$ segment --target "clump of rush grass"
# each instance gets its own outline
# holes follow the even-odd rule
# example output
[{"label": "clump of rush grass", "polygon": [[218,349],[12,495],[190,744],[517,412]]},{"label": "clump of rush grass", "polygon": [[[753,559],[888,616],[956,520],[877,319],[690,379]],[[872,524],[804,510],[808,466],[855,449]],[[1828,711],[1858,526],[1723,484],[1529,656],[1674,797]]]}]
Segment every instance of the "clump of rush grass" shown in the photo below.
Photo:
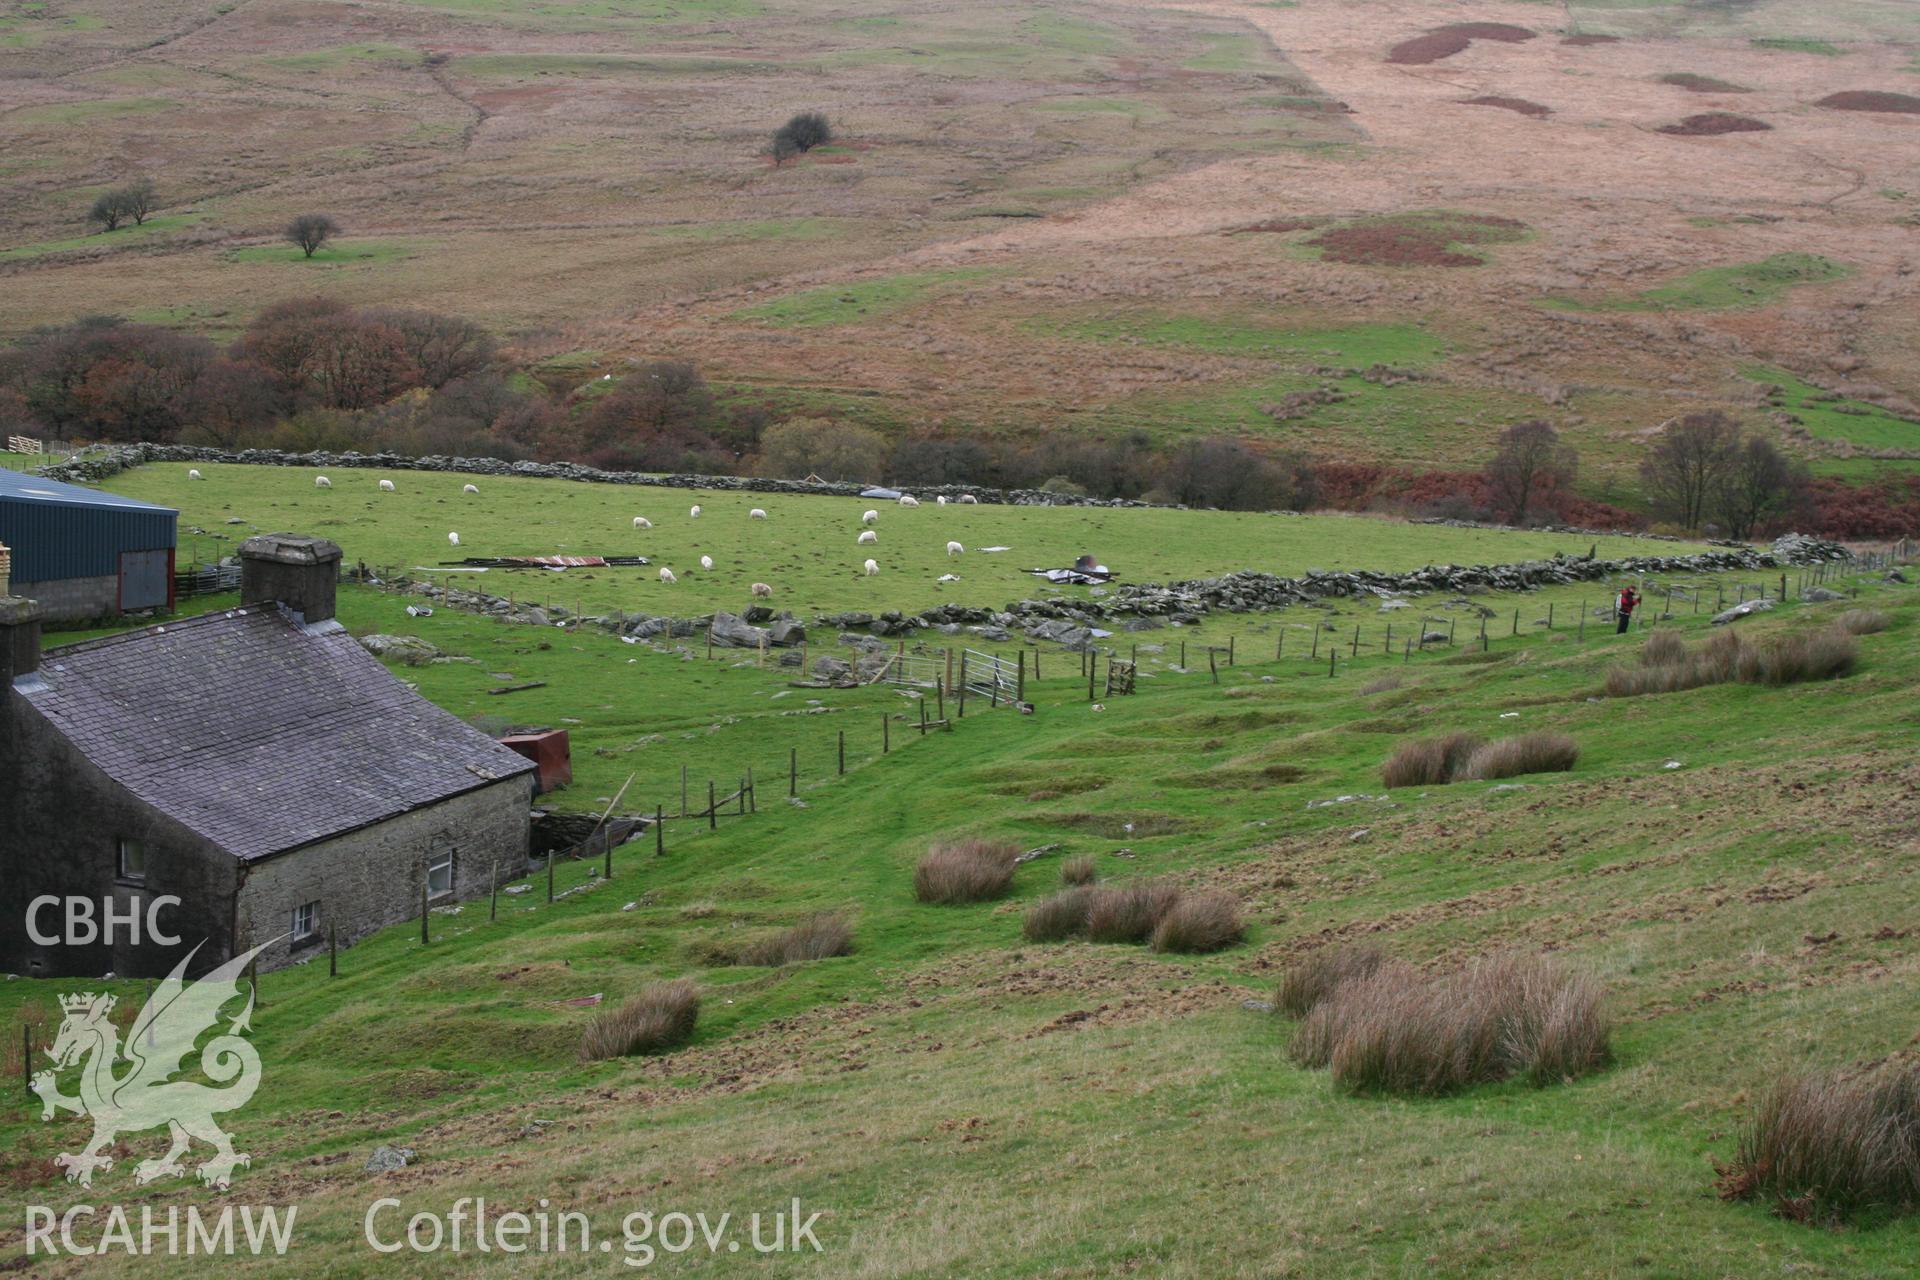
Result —
[{"label": "clump of rush grass", "polygon": [[1027,940],[1037,942],[1053,942],[1086,935],[1090,901],[1093,891],[1090,886],[1080,885],[1064,889],[1043,899],[1029,908],[1023,919],[1022,934]]},{"label": "clump of rush grass", "polygon": [[1140,943],[1146,941],[1181,896],[1179,888],[1165,882],[1150,880],[1092,887],[1088,903],[1086,931],[1090,940],[1097,942],[1122,943]]},{"label": "clump of rush grass", "polygon": [[1005,895],[1010,889],[1019,849],[1016,845],[979,839],[965,839],[935,844],[916,866],[914,881],[915,896],[920,902],[935,904],[960,904],[991,900]]},{"label": "clump of rush grass", "polygon": [[1482,739],[1470,733],[1454,733],[1438,737],[1405,741],[1398,745],[1382,767],[1383,782],[1389,788],[1440,785],[1453,781],[1464,764],[1483,743]]},{"label": "clump of rush grass", "polygon": [[1518,1076],[1540,1085],[1571,1079],[1598,1068],[1608,1060],[1610,1029],[1597,984],[1545,958],[1504,954],[1485,958],[1456,973],[1434,977],[1391,962],[1374,962],[1370,968],[1334,982],[1304,974],[1296,983],[1296,1005],[1317,988],[1322,991],[1296,1029],[1288,1051],[1302,1066],[1328,1067],[1337,1086],[1352,1092],[1437,1095]]},{"label": "clump of rush grass", "polygon": [[1276,992],[1275,1010],[1296,1018],[1303,1017],[1342,984],[1369,977],[1386,961],[1385,953],[1375,946],[1333,946],[1318,949],[1287,969]]},{"label": "clump of rush grass", "polygon": [[1849,634],[1857,636],[1885,631],[1891,624],[1890,616],[1886,612],[1875,609],[1849,609],[1835,618],[1835,625]]},{"label": "clump of rush grass", "polygon": [[1640,667],[1609,669],[1604,687],[1609,697],[1629,697],[1678,692],[1725,683],[1742,683],[1773,687],[1848,676],[1857,666],[1858,650],[1853,631],[1838,623],[1818,630],[1776,636],[1756,645],[1732,631],[1717,632],[1698,648],[1654,664],[1644,661]]},{"label": "clump of rush grass", "polygon": [[1463,765],[1458,776],[1468,780],[1493,780],[1530,774],[1567,771],[1573,768],[1579,757],[1579,746],[1573,738],[1563,733],[1548,731],[1537,731],[1497,740],[1476,749]]},{"label": "clump of rush grass", "polygon": [[838,914],[820,913],[791,928],[750,941],[738,951],[736,963],[743,965],[774,967],[847,955],[853,951],[853,931],[850,924]]},{"label": "clump of rush grass", "polygon": [[615,1008],[598,1013],[592,1020],[583,1035],[579,1051],[582,1059],[590,1061],[662,1052],[685,1043],[695,1030],[700,1002],[697,986],[689,979],[678,979],[654,984]]},{"label": "clump of rush grass", "polygon": [[1212,890],[1181,895],[1161,917],[1150,934],[1149,944],[1155,952],[1202,953],[1217,951],[1238,943],[1245,934],[1238,898],[1224,891]]},{"label": "clump of rush grass", "polygon": [[1060,875],[1061,883],[1070,886],[1089,885],[1097,880],[1097,870],[1093,858],[1088,855],[1077,855],[1062,862]]},{"label": "clump of rush grass", "polygon": [[1798,1221],[1835,1223],[1877,1214],[1902,1214],[1920,1211],[1920,1065],[1906,1064],[1854,1079],[1830,1071],[1781,1077],[1762,1097],[1742,1133],[1735,1162],[1721,1169],[1720,1191],[1724,1198],[1770,1201],[1776,1214]]}]

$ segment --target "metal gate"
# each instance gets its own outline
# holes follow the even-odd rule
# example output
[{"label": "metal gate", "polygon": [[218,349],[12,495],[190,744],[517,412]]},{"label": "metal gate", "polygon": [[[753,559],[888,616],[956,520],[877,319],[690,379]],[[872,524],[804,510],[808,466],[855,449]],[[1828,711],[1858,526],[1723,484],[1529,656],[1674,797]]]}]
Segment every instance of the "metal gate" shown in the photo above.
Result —
[{"label": "metal gate", "polygon": [[166,607],[172,603],[174,553],[170,548],[157,550],[121,552],[119,558],[119,607],[122,611]]},{"label": "metal gate", "polygon": [[1019,692],[1019,672],[1015,663],[996,656],[967,649],[963,651],[964,684],[970,695],[986,698],[993,704],[1011,704],[1017,700]]}]

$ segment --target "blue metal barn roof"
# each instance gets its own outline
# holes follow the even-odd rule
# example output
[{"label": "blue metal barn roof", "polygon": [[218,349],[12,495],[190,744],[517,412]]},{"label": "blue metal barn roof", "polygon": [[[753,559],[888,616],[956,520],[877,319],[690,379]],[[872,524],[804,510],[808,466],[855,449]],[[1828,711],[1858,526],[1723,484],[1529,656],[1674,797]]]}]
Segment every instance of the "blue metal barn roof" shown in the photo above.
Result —
[{"label": "blue metal barn roof", "polygon": [[117,574],[120,552],[173,548],[177,542],[177,511],[118,495],[0,468],[0,542],[12,549],[12,577],[16,584]]}]

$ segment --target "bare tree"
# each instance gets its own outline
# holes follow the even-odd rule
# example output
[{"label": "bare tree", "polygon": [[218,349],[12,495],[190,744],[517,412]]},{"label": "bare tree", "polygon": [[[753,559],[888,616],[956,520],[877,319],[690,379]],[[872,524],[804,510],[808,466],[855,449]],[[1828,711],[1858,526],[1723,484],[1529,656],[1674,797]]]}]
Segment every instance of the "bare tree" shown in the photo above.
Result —
[{"label": "bare tree", "polygon": [[770,150],[777,166],[794,156],[831,142],[832,131],[826,116],[818,111],[796,114],[774,134]]},{"label": "bare tree", "polygon": [[121,189],[119,193],[125,214],[131,217],[137,225],[143,224],[157,204],[157,195],[155,186],[151,179],[141,178]]},{"label": "bare tree", "polygon": [[1734,452],[1712,495],[1711,509],[1730,539],[1747,539],[1773,521],[1788,515],[1801,500],[1808,478],[1805,467],[1784,456],[1769,440],[1756,435],[1747,437]]},{"label": "bare tree", "polygon": [[1509,524],[1523,524],[1536,500],[1547,492],[1571,484],[1577,470],[1577,453],[1559,437],[1554,427],[1542,420],[1530,420],[1510,426],[1499,437],[1495,454],[1485,470],[1496,512]]},{"label": "bare tree", "polygon": [[90,221],[100,223],[104,231],[109,232],[116,230],[130,216],[123,195],[119,190],[104,192],[92,204],[88,216]]},{"label": "bare tree", "polygon": [[297,215],[285,228],[284,237],[302,249],[305,257],[310,259],[317,250],[340,233],[340,227],[330,215],[317,213]]},{"label": "bare tree", "polygon": [[1740,429],[1729,417],[1717,411],[1688,415],[1667,426],[1654,440],[1639,469],[1649,500],[1657,513],[1688,531],[1699,529],[1711,500],[1725,479],[1740,445]]}]

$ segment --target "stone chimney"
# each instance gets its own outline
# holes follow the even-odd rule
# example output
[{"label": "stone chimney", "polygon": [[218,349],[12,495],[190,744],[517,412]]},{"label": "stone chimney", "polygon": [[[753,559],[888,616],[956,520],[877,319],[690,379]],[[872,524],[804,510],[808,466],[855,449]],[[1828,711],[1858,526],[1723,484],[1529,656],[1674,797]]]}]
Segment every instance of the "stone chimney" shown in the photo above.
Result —
[{"label": "stone chimney", "polygon": [[242,570],[242,604],[277,602],[300,616],[305,623],[313,624],[334,619],[337,583],[342,552],[338,545],[327,539],[283,533],[250,537],[239,548]]},{"label": "stone chimney", "polygon": [[0,690],[8,689],[15,678],[33,673],[38,667],[41,650],[41,609],[35,601],[20,597],[0,597]]},{"label": "stone chimney", "polygon": [[0,543],[0,599],[10,595],[11,551],[4,543]]}]

